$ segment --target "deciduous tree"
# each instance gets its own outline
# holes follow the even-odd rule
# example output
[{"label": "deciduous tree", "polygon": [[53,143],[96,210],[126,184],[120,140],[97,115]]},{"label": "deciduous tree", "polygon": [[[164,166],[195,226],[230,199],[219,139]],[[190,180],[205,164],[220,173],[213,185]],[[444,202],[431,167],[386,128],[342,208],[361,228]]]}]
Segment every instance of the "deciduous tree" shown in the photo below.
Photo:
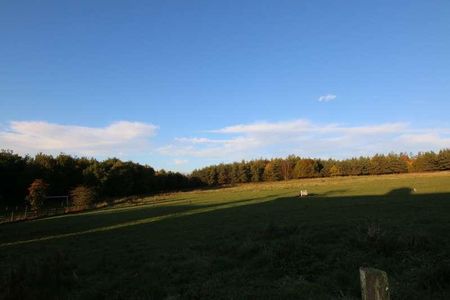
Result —
[{"label": "deciduous tree", "polygon": [[27,199],[32,209],[37,209],[41,208],[44,202],[45,198],[47,194],[47,190],[49,185],[42,179],[35,179],[31,184],[28,189],[28,194]]}]

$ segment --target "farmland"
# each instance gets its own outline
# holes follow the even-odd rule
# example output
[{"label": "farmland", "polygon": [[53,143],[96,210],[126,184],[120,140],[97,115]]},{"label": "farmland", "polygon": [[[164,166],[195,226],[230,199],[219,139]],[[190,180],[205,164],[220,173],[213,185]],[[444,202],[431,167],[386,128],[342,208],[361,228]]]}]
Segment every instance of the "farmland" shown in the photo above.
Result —
[{"label": "farmland", "polygon": [[[450,172],[395,175],[322,178],[248,184],[147,197],[113,207],[83,213],[10,224],[0,225],[0,298],[53,298],[72,299],[93,298],[124,299],[183,299],[187,298],[246,299],[358,299],[360,292],[358,269],[361,265],[384,269],[389,275],[392,298],[397,299],[450,299]],[[297,197],[301,189],[308,190],[309,196],[302,198]]]}]

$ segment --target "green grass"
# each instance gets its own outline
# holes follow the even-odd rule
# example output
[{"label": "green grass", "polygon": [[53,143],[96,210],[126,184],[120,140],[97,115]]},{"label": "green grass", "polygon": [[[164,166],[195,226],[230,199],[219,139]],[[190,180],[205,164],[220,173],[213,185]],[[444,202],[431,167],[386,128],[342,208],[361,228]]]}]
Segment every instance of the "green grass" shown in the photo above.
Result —
[{"label": "green grass", "polygon": [[[227,188],[179,193],[141,199],[142,205],[130,207],[125,203],[115,207],[81,214],[62,216],[0,226],[0,299],[7,299],[242,299],[360,299],[359,266],[368,266],[382,269],[388,272],[393,299],[450,299],[450,173],[434,173],[382,176],[300,180],[272,183],[250,184]],[[301,189],[307,189],[312,196],[305,198],[295,197]]]}]

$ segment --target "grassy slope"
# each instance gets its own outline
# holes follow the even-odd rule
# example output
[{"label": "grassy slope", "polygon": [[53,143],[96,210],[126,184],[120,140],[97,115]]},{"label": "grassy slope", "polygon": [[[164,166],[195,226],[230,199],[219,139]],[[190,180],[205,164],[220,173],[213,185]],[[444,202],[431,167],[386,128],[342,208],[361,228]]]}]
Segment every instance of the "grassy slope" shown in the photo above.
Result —
[{"label": "grassy slope", "polygon": [[[450,298],[450,173],[299,180],[286,182],[251,184],[221,189],[180,193],[143,199],[146,204],[138,207],[123,207],[73,215],[0,226],[0,275],[3,277],[0,298],[8,296],[31,298],[163,298],[289,298],[310,299],[359,298],[358,268],[363,265],[385,269],[390,276],[393,298],[398,299]],[[306,188],[313,196],[301,199],[294,196]]]}]

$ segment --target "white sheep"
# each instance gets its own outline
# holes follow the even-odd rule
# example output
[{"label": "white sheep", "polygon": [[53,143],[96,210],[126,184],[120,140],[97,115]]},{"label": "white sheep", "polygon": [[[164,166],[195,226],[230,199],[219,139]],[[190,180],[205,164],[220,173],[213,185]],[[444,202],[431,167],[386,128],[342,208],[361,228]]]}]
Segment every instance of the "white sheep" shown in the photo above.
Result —
[{"label": "white sheep", "polygon": [[299,197],[300,196],[301,197],[308,196],[308,191],[306,190],[301,190],[300,193]]}]

